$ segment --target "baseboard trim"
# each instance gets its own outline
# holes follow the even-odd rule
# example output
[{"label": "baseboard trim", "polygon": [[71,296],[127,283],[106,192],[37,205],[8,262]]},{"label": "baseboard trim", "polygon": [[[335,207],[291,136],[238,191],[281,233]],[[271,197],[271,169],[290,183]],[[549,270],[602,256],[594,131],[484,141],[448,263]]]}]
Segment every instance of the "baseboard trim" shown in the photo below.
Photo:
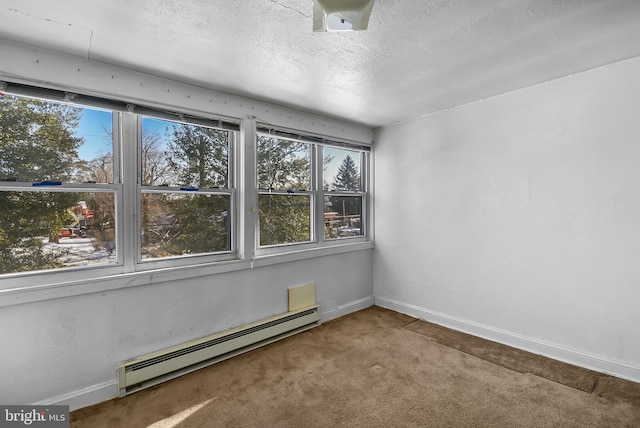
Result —
[{"label": "baseboard trim", "polygon": [[509,331],[492,327],[424,308],[383,297],[375,296],[375,305],[402,313],[456,330],[486,339],[578,366],[635,382],[640,382],[640,367],[617,361],[601,356],[560,345],[525,336]]},{"label": "baseboard trim", "polygon": [[364,298],[344,304],[326,311],[321,314],[321,322],[323,322],[343,316],[356,311],[361,310],[374,305],[375,303],[374,296],[369,296]]},{"label": "baseboard trim", "polygon": [[[71,411],[99,403],[100,402],[118,397],[118,389],[117,382],[115,379],[110,381],[94,385],[34,403],[34,405],[69,405]],[[374,296],[369,296],[339,306],[332,309],[321,314],[321,322],[331,320],[374,305]]]},{"label": "baseboard trim", "polygon": [[71,411],[75,410],[117,397],[118,391],[117,381],[114,380],[94,385],[64,394],[34,403],[34,405],[69,405]]}]

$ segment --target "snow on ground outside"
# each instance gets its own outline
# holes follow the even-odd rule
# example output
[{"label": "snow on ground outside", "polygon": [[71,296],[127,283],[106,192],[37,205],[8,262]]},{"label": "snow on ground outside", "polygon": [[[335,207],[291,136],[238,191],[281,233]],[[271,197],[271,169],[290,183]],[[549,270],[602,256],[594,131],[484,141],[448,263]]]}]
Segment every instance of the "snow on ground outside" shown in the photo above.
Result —
[{"label": "snow on ground outside", "polygon": [[58,243],[48,242],[48,240],[43,240],[44,250],[55,251],[62,251],[65,253],[59,258],[66,266],[79,266],[116,263],[116,255],[114,250],[110,253],[105,249],[96,249],[92,242],[92,238],[87,237],[85,238],[77,237],[75,238],[60,238]]}]

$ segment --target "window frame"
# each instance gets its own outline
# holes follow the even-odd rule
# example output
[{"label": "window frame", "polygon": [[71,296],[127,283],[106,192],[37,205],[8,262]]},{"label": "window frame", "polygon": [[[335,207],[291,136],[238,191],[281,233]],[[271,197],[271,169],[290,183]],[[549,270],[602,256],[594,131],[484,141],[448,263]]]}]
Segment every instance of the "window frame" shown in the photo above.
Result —
[{"label": "window frame", "polygon": [[[5,94],[71,104],[75,106],[110,111],[112,116],[113,183],[64,183],[52,189],[41,187],[37,191],[92,192],[110,192],[114,194],[115,213],[116,263],[109,265],[70,267],[0,274],[0,297],[19,292],[14,301],[31,301],[160,282],[175,278],[187,278],[246,269],[278,263],[307,259],[326,255],[373,248],[372,212],[370,194],[373,153],[369,144],[346,140],[340,141],[318,134],[277,127],[283,138],[303,138],[303,142],[311,143],[311,190],[297,193],[310,196],[310,224],[312,241],[282,244],[266,247],[259,247],[258,195],[256,146],[259,124],[255,116],[247,115],[241,118],[181,107],[179,114],[160,104],[134,105],[125,100],[66,91],[58,87],[36,87],[26,80],[22,83],[0,83],[0,88]],[[140,122],[142,116],[213,127],[224,122],[233,126],[229,148],[229,189],[201,189],[230,196],[231,251],[180,256],[163,259],[141,259],[139,251],[141,244],[139,220],[141,209],[140,201],[142,193],[139,170]],[[324,190],[322,184],[322,149],[325,145],[355,149],[363,153],[361,170],[362,190],[362,214],[363,236],[324,240]],[[0,190],[18,191],[22,190],[35,191],[31,182],[2,181]],[[176,190],[162,186],[158,191]]]},{"label": "window frame", "polygon": [[[316,240],[317,231],[315,221],[317,206],[317,194],[316,190],[317,184],[317,178],[314,172],[317,156],[316,147],[311,143],[291,138],[277,136],[273,136],[269,133],[256,130],[255,147],[256,154],[255,155],[256,161],[254,165],[254,169],[256,173],[256,180],[254,185],[256,190],[255,204],[256,208],[255,241],[254,246],[258,255],[261,251],[265,253],[274,253],[301,246],[313,245]],[[257,154],[258,146],[258,140],[260,135],[267,135],[271,138],[276,138],[279,140],[286,140],[303,143],[309,145],[309,190],[280,189],[261,189],[259,185],[258,169],[258,158]],[[278,244],[265,245],[261,245],[260,214],[260,195],[274,195],[289,196],[293,197],[301,195],[309,196],[309,241],[290,242]]]},{"label": "window frame", "polygon": [[[109,193],[113,195],[114,201],[114,209],[116,213],[115,224],[116,243],[120,241],[120,233],[118,210],[118,200],[122,192],[122,185],[118,183],[101,183],[97,184],[79,183],[64,183],[52,185],[39,185],[35,187],[33,182],[0,182],[0,191],[41,193],[45,192],[58,193]],[[121,269],[123,265],[123,255],[121,251],[116,251],[116,258],[114,263],[83,266],[72,266],[50,269],[46,269],[8,273],[0,274],[0,278],[20,278],[24,276],[43,274],[68,273],[72,273],[76,271],[98,271],[104,274],[108,274],[112,271]]]},{"label": "window frame", "polygon": [[[360,191],[337,190],[326,190],[322,184],[321,189],[322,231],[323,241],[334,243],[342,242],[350,240],[359,240],[359,238],[367,238],[369,234],[369,212],[368,214],[369,164],[370,160],[369,156],[369,152],[362,150],[358,150],[346,147],[337,147],[330,145],[321,145],[322,153],[325,147],[332,147],[357,152],[360,154]],[[338,197],[359,197],[361,201],[360,228],[362,233],[359,235],[330,238],[325,237],[324,206],[324,199],[331,196]],[[321,177],[321,183],[324,183],[323,169],[320,169]],[[324,156],[319,156],[322,160]]]},{"label": "window frame", "polygon": [[[21,84],[3,83],[2,92],[7,95],[111,112],[112,118],[112,144],[113,172],[112,183],[80,183],[68,182],[34,187],[33,182],[0,181],[0,190],[6,191],[104,193],[113,193],[115,208],[116,263],[106,265],[75,266],[0,274],[0,290],[30,288],[36,278],[47,278],[45,285],[111,277],[117,275],[142,273],[156,269],[197,266],[238,259],[238,206],[236,184],[238,180],[238,158],[236,154],[241,120],[233,118],[188,112],[180,113],[85,95]],[[178,256],[160,259],[141,259],[140,252],[142,244],[139,227],[141,208],[140,202],[142,193],[139,162],[142,139],[141,124],[143,116],[200,126],[229,130],[228,155],[228,187],[223,189],[198,189],[199,194],[225,195],[229,197],[229,225],[231,250],[227,251]],[[158,187],[144,186],[147,192],[193,193],[169,187]],[[126,222],[126,218],[136,220]]]},{"label": "window frame", "polygon": [[[201,118],[186,120],[183,114],[177,116],[162,114],[144,109],[144,114],[136,113],[137,108],[133,108],[136,124],[136,152],[134,156],[136,160],[135,175],[135,206],[137,210],[135,218],[136,234],[135,245],[131,250],[134,257],[136,271],[143,271],[166,268],[179,267],[233,260],[238,258],[237,207],[237,192],[236,188],[237,178],[237,143],[239,130],[225,129],[221,127],[222,120],[218,119],[219,126],[215,126],[215,120],[207,121]],[[143,124],[144,118],[149,118],[177,123],[225,130],[229,132],[227,151],[228,159],[227,188],[199,188],[195,190],[186,190],[186,188],[174,186],[150,186],[142,184],[142,158]],[[230,249],[223,251],[192,254],[158,258],[143,258],[141,233],[142,227],[142,197],[144,193],[177,194],[191,195],[195,194],[210,195],[221,195],[229,197],[229,235]]]},{"label": "window frame", "polygon": [[[370,171],[370,147],[359,143],[331,139],[327,137],[263,123],[256,123],[254,146],[255,157],[254,170],[258,170],[257,160],[258,138],[262,135],[306,143],[311,145],[311,182],[309,191],[294,191],[293,194],[311,194],[311,217],[310,222],[311,240],[307,242],[295,242],[264,246],[260,245],[260,227],[259,210],[256,209],[255,233],[256,237],[254,250],[257,257],[284,254],[318,248],[367,242],[371,240],[370,217],[370,208],[368,199]],[[360,172],[361,190],[357,192],[342,191],[338,192],[331,192],[324,189],[323,182],[323,147],[330,147],[360,152]],[[357,196],[362,198],[361,226],[362,234],[357,236],[330,238],[325,238],[324,207],[324,198],[331,195]],[[256,189],[254,198],[255,206],[259,207],[259,196],[271,194],[287,194],[287,191],[269,191],[265,189],[259,189],[256,176],[255,185]]]},{"label": "window frame", "polygon": [[[121,153],[121,144],[119,128],[121,127],[119,112],[111,109],[109,102],[101,103],[90,97],[79,98],[76,94],[23,85],[10,84],[6,86],[2,92],[7,95],[73,106],[85,109],[100,110],[111,113],[113,174],[111,183],[73,182],[47,183],[11,181],[0,181],[0,191],[22,192],[112,193],[114,200],[115,222],[114,226],[116,243],[123,241],[122,214],[121,210],[123,193],[122,170],[119,160]],[[115,263],[80,266],[71,266],[58,268],[6,273],[0,273],[0,290],[5,289],[5,283],[9,281],[12,288],[26,288],[32,285],[33,278],[45,276],[59,282],[58,278],[63,278],[69,281],[75,281],[87,277],[101,277],[121,273],[124,265],[125,253],[117,249]]]}]

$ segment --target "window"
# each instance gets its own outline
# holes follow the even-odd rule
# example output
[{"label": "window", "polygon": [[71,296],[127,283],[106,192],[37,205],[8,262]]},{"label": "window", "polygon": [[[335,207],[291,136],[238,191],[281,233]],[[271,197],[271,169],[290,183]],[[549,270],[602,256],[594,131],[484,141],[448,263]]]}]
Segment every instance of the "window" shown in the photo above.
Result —
[{"label": "window", "polygon": [[332,239],[364,235],[363,220],[363,210],[364,198],[362,173],[363,152],[325,147],[324,152],[323,173],[324,203],[324,239]]},{"label": "window", "polygon": [[311,178],[312,174],[312,159],[311,144],[293,140],[272,137],[268,135],[259,135],[257,142],[257,173],[259,194],[258,198],[259,214],[259,240],[260,246],[268,246],[312,241],[311,217],[313,198]]},{"label": "window", "polygon": [[[201,255],[212,261],[234,252],[234,150],[238,124],[175,114],[106,100],[15,84],[10,84],[6,94],[0,93],[0,275],[66,268],[117,266],[119,273],[141,269],[141,263]],[[130,227],[124,223],[124,217],[136,219],[139,235],[123,234]],[[155,263],[151,267],[171,266]]]},{"label": "window", "polygon": [[147,117],[141,117],[140,169],[141,197],[141,259],[151,259],[209,253],[232,252],[231,222],[232,200],[230,169],[230,157],[232,142],[232,131]]},{"label": "window", "polygon": [[266,247],[290,244],[318,243],[331,240],[335,243],[344,238],[362,237],[366,235],[363,219],[365,215],[365,178],[363,173],[367,160],[365,148],[337,142],[331,142],[314,137],[296,135],[285,131],[259,126],[256,147],[259,216],[259,247]]},{"label": "window", "polygon": [[[40,273],[46,285],[165,268],[200,266],[214,272],[227,269],[213,262],[240,259],[253,264],[252,257],[315,247],[366,241],[368,147],[258,125],[248,116],[244,122],[172,112],[100,98],[10,83],[0,95],[0,281],[12,288],[36,284],[29,278]],[[240,141],[241,125],[247,134],[258,138]],[[245,268],[240,264],[229,265],[229,269]],[[302,256],[287,254],[286,259]]]},{"label": "window", "polygon": [[0,97],[0,268],[1,274],[71,267],[116,264],[115,207],[115,195],[119,188],[113,179],[113,117],[112,112],[65,103],[5,94]]}]

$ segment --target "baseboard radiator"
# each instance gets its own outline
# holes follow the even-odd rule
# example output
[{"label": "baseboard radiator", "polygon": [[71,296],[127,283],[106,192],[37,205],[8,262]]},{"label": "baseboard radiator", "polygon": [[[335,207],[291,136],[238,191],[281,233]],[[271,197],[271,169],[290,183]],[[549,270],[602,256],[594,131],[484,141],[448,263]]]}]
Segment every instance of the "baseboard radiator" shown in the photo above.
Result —
[{"label": "baseboard radiator", "polygon": [[320,313],[318,305],[289,312],[240,327],[126,361],[117,364],[119,396],[123,397],[127,395],[196,370],[312,328],[318,326],[320,322]]}]

